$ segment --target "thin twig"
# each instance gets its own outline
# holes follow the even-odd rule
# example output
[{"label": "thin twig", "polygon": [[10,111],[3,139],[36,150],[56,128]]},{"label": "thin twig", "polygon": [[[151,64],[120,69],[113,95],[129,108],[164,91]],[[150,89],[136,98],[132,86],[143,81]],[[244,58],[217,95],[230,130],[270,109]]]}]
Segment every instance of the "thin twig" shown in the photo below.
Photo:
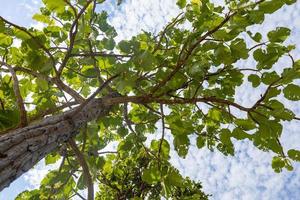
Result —
[{"label": "thin twig", "polygon": [[80,198],[83,200],[86,200],[86,198],[85,198],[79,193],[74,189],[72,189],[75,194]]},{"label": "thin twig", "polygon": [[153,51],[153,54],[157,51],[162,41],[162,40],[168,29],[174,26],[184,18],[178,18],[184,13],[181,13],[175,17],[172,22],[168,24],[162,32],[161,31],[160,37]]},{"label": "thin twig", "polygon": [[164,119],[165,117],[163,108],[163,104],[160,104],[161,117],[162,125],[162,134],[159,146],[158,155],[159,158],[160,156],[161,150],[163,141],[165,136],[165,119]]},{"label": "thin twig", "polygon": [[107,57],[124,58],[130,58],[134,55],[117,54],[110,53],[100,52],[84,52],[80,53],[76,53],[70,54],[70,57],[99,57],[97,56],[102,57]]}]

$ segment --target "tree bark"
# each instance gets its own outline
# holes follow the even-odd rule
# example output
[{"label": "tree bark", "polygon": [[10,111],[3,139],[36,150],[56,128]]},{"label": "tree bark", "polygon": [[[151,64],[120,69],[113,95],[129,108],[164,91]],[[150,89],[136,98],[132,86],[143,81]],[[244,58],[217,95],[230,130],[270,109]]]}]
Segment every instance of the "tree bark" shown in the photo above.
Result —
[{"label": "tree bark", "polygon": [[58,115],[46,118],[34,125],[30,125],[26,127],[15,130],[0,136],[0,191],[7,186],[21,175],[33,167],[36,163],[77,133],[79,128],[90,121],[107,115],[113,105],[131,102],[140,104],[157,103],[170,105],[177,104],[186,104],[199,102],[212,102],[234,107],[247,112],[252,108],[247,108],[228,100],[211,97],[184,99],[167,99],[148,96],[122,96],[113,93],[100,99],[86,100],[79,106],[75,108]]},{"label": "tree bark", "polygon": [[103,116],[106,116],[112,107],[108,104],[104,104],[103,99],[94,99],[87,104],[84,108],[77,112],[75,108],[58,115],[46,118],[35,124],[12,131],[4,135],[0,136],[0,191],[7,187],[15,180],[30,169],[39,161],[47,155],[76,134],[78,129],[85,123]]}]

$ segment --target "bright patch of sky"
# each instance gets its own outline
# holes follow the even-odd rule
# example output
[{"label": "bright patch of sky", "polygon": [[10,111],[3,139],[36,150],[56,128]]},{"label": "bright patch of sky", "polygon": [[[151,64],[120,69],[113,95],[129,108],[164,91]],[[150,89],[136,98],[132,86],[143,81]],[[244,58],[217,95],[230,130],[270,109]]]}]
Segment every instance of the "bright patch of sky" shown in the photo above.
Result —
[{"label": "bright patch of sky", "polygon": [[[257,150],[249,141],[239,142],[235,141],[236,155],[233,157],[227,157],[216,151],[214,152],[204,149],[198,150],[194,143],[193,144],[186,159],[181,159],[173,152],[173,156],[172,163],[185,175],[202,182],[205,192],[213,194],[212,199],[240,199],[245,200],[249,199],[297,200],[300,196],[300,163],[295,163],[293,172],[284,171],[279,174],[275,173],[271,167],[271,161],[273,154]],[[118,39],[127,39],[143,30],[156,33],[163,28],[165,24],[178,14],[180,11],[175,4],[176,0],[126,0],[121,6],[117,7],[115,1],[109,0],[100,9],[109,10],[110,21],[117,30],[119,34]],[[298,45],[297,50],[292,53],[299,58],[300,48],[299,43],[300,33],[299,29],[300,25],[300,1],[293,5],[285,7],[274,14],[266,17],[265,23],[261,26],[251,27],[255,31],[266,33],[278,26],[284,26],[289,27],[292,31],[291,38],[286,42]],[[32,25],[36,22],[31,21],[31,15],[38,11],[40,0],[0,0],[1,6],[0,15],[18,24],[26,26]],[[25,189],[38,187],[41,178],[46,174],[49,169],[44,166],[42,160],[36,167],[25,174],[0,193],[0,200],[9,200],[14,198],[17,194]],[[288,122],[284,124],[284,130],[281,139],[284,146],[290,148],[300,149],[300,140],[299,138],[300,122]],[[258,99],[263,90],[251,90],[248,84],[243,84],[236,93],[236,100],[243,105],[250,105]],[[282,98],[282,101],[300,117],[300,108],[299,103],[293,103]],[[280,71],[282,65],[285,67],[291,63],[288,59],[282,59],[275,68]],[[254,66],[252,61],[238,63],[246,68]]]}]

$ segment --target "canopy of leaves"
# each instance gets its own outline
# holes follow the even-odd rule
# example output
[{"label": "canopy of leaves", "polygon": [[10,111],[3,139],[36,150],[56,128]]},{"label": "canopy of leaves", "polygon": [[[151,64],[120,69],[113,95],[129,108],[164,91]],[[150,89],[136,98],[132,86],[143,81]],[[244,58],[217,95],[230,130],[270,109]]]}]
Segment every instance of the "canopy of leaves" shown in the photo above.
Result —
[{"label": "canopy of leaves", "polygon": [[[88,181],[96,182],[99,189],[95,199],[159,199],[163,197],[173,199],[207,199],[200,184],[183,177],[169,162],[171,149],[175,150],[179,156],[184,158],[187,154],[191,143],[190,139],[195,137],[198,148],[216,149],[226,155],[234,155],[234,140],[250,140],[258,149],[274,152],[272,166],[277,173],[284,168],[292,171],[292,162],[300,160],[299,150],[291,149],[286,152],[280,142],[284,121],[300,120],[296,115],[278,100],[281,93],[287,100],[300,101],[300,87],[296,81],[300,76],[300,61],[292,57],[290,53],[295,47],[284,43],[291,31],[284,27],[279,27],[267,33],[251,33],[249,26],[262,23],[266,14],[271,14],[282,7],[296,2],[296,0],[224,0],[224,6],[217,6],[208,0],[178,0],[177,5],[184,11],[175,18],[157,35],[144,31],[128,40],[116,41],[117,32],[107,21],[109,13],[97,11],[96,7],[101,5],[104,0],[76,0],[72,1],[56,0],[43,0],[44,6],[32,18],[44,24],[43,30],[21,27],[0,17],[0,131],[5,135],[11,130],[35,123],[47,116],[55,115],[76,106],[84,106],[89,97],[110,98],[114,105],[109,115],[92,121],[82,126],[74,140],[79,151],[72,149],[70,144],[61,144],[61,148],[45,157],[46,164],[61,162],[59,169],[50,172],[43,180],[39,189],[22,192],[16,199],[70,199],[88,187]],[[266,88],[259,99],[249,108],[235,102],[234,98],[237,87],[248,81],[255,88],[262,86]],[[291,58],[291,65],[282,66],[282,72],[275,71],[273,65],[282,57]],[[241,68],[236,62],[244,59],[254,59],[257,64],[251,68]],[[115,152],[100,152],[112,142],[117,142],[118,146]],[[244,119],[233,114],[230,109],[236,109],[246,114]],[[254,43],[254,47],[249,47],[242,36],[243,32]],[[148,136],[161,131],[161,137],[157,139],[147,140]],[[172,142],[165,139],[166,133],[172,135]],[[200,103],[208,108],[207,112],[201,109]],[[181,25],[190,23],[190,28],[186,29]],[[87,166],[82,165],[79,158],[83,158]],[[262,42],[263,35],[267,40]]]}]

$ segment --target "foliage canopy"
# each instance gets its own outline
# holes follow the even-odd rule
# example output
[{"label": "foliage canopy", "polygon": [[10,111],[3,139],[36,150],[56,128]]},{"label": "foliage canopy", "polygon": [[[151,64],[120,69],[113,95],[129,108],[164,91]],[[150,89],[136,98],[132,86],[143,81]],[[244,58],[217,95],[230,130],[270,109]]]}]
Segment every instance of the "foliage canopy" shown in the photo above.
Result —
[{"label": "foliage canopy", "polygon": [[[295,149],[284,150],[280,142],[284,121],[300,120],[294,113],[278,100],[280,95],[291,101],[300,101],[300,87],[295,81],[300,78],[300,61],[292,57],[291,52],[296,47],[285,43],[291,31],[285,27],[279,27],[267,33],[252,33],[248,27],[263,22],[266,14],[271,14],[285,5],[292,5],[297,0],[225,0],[223,6],[216,5],[208,0],[178,0],[177,5],[184,11],[175,18],[157,35],[143,31],[129,40],[115,41],[118,32],[108,23],[108,12],[98,12],[97,7],[105,0],[43,0],[44,5],[33,19],[44,24],[43,30],[22,27],[0,17],[0,104],[0,130],[5,137],[9,137],[10,132],[35,124],[71,109],[79,113],[95,99],[103,99],[111,105],[109,114],[95,118],[80,126],[73,135],[64,142],[60,143],[60,147],[45,157],[46,165],[61,162],[59,169],[51,171],[42,181],[39,189],[22,192],[16,199],[69,199],[76,195],[80,196],[79,191],[88,188],[88,199],[93,199],[93,182],[97,183],[96,199],[158,199],[162,197],[174,199],[205,199],[209,197],[201,191],[201,184],[184,177],[169,162],[171,149],[175,150],[179,156],[184,158],[188,152],[191,140],[195,140],[198,148],[216,149],[226,155],[234,155],[234,140],[250,140],[259,150],[275,152],[271,167],[278,173],[284,168],[292,170],[292,161],[300,161],[300,151]],[[237,87],[249,81],[253,88],[266,88],[259,99],[249,108],[235,102],[235,94]],[[276,71],[274,65],[283,57],[290,57],[291,63]],[[236,62],[246,59],[254,59],[257,65],[249,68],[241,66]],[[102,150],[113,141],[118,143],[117,149],[107,152]],[[161,132],[159,138],[151,139],[154,132]],[[9,154],[0,151],[0,160]],[[251,40],[253,46],[249,47],[245,40]],[[166,134],[171,135],[172,141],[166,140]]]}]

